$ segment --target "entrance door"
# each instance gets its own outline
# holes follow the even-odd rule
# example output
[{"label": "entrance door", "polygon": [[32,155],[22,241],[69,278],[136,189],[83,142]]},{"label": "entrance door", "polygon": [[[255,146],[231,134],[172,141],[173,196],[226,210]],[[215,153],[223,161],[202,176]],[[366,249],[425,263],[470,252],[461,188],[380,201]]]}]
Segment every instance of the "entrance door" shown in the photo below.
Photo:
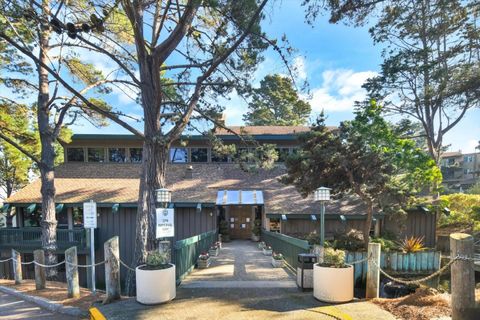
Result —
[{"label": "entrance door", "polygon": [[232,239],[250,239],[252,231],[252,206],[231,206],[229,209],[229,221],[230,235]]}]

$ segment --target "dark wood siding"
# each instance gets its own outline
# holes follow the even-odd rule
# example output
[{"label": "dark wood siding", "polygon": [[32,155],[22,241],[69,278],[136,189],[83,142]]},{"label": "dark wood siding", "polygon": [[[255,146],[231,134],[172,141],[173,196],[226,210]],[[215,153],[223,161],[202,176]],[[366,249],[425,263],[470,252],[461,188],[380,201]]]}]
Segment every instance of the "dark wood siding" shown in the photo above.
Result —
[{"label": "dark wood siding", "polygon": [[[304,219],[290,219],[292,220],[282,221],[281,224],[281,233],[294,236],[304,236],[310,233],[314,232],[319,233],[320,224],[319,221],[315,221]],[[338,220],[330,220],[326,219],[325,224],[326,229],[325,231],[327,239],[332,238],[336,235],[340,234],[344,234],[348,232],[353,229],[362,230],[364,222],[363,220],[347,220],[346,222],[342,222]]]},{"label": "dark wood siding", "polygon": [[431,212],[425,212],[421,210],[412,210],[407,212],[406,220],[393,216],[385,218],[384,229],[390,231],[397,235],[401,239],[412,236],[417,237],[424,237],[424,243],[426,247],[435,248],[436,244],[436,214]]},{"label": "dark wood siding", "polygon": [[[113,213],[111,208],[99,208],[98,226],[96,242],[97,244],[96,257],[96,261],[102,261],[104,258],[103,243],[114,236],[119,236],[120,244],[120,256],[122,260],[129,264],[132,262],[134,256],[136,224],[136,208],[124,208],[120,207],[117,213]],[[202,208],[201,213],[194,208],[175,208],[175,235],[173,242],[200,234],[211,230],[216,229],[216,212],[215,208]],[[103,265],[96,268],[97,287],[102,288],[104,285],[104,267]],[[86,287],[87,283],[86,271],[82,268],[80,277],[81,285]],[[122,266],[121,271],[122,286],[127,272]],[[82,256],[82,261],[84,264],[85,256]]]}]

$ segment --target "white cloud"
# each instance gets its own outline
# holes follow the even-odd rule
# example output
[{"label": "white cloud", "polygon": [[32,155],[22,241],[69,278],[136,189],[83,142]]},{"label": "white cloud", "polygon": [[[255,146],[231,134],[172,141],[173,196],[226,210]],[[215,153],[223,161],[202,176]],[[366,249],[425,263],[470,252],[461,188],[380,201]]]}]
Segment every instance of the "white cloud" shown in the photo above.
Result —
[{"label": "white cloud", "polygon": [[337,69],[335,70],[327,70],[322,73],[322,77],[323,81],[321,87],[311,89],[311,99],[309,99],[313,110],[318,112],[323,109],[327,111],[335,112],[352,110],[355,101],[360,101],[364,99],[367,92],[361,87],[367,79],[376,75],[377,73],[373,71],[354,72],[353,70],[347,69]]},{"label": "white cloud", "polygon": [[301,56],[297,56],[299,57],[294,58],[293,65],[293,69],[294,67],[296,77],[301,80],[306,80],[307,78],[307,74],[305,61],[303,57]]}]

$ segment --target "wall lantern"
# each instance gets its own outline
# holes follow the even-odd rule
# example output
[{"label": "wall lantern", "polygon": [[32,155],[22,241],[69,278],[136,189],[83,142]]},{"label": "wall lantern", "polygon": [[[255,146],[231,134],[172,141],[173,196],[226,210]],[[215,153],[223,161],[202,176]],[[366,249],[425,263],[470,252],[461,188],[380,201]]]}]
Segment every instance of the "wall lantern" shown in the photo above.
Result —
[{"label": "wall lantern", "polygon": [[156,197],[157,203],[162,203],[166,204],[171,202],[171,192],[169,189],[163,188],[161,188],[156,190]]}]

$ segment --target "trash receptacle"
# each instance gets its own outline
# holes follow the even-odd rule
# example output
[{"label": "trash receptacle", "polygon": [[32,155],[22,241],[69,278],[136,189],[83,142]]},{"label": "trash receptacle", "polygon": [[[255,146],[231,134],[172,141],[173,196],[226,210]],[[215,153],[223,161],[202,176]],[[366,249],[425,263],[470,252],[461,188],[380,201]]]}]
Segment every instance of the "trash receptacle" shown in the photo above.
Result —
[{"label": "trash receptacle", "polygon": [[297,285],[301,290],[309,289],[313,289],[313,266],[317,261],[317,257],[315,254],[307,253],[298,254],[298,262],[299,264],[297,268]]}]

